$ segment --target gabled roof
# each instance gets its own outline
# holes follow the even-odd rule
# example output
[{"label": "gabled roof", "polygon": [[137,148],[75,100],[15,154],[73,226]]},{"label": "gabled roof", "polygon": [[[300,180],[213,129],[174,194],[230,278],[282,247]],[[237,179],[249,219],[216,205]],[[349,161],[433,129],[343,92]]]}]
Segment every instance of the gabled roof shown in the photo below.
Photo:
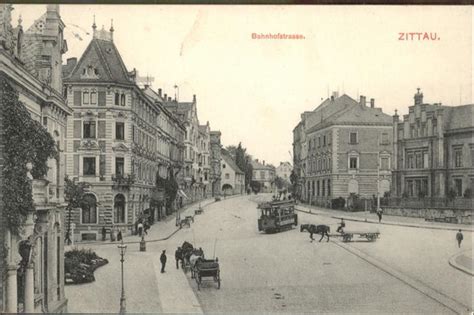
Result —
[{"label": "gabled roof", "polygon": [[320,104],[316,109],[311,112],[305,112],[304,114],[306,122],[306,126],[308,129],[312,128],[317,125],[327,121],[331,116],[348,108],[358,105],[359,103],[344,93],[342,96],[335,98],[327,99]]},{"label": "gabled roof", "polygon": [[227,150],[223,149],[221,149],[221,157],[223,158],[227,165],[229,165],[234,171],[236,173],[244,174],[244,172],[239,168],[230,154]]},{"label": "gabled roof", "polygon": [[[95,38],[91,40],[91,41],[77,64],[74,68],[69,77],[65,78],[65,81],[99,82],[108,82],[126,84],[134,84],[120,55],[120,54],[113,41]],[[84,70],[87,66],[91,66],[97,69],[97,77],[84,78],[82,75]]]}]

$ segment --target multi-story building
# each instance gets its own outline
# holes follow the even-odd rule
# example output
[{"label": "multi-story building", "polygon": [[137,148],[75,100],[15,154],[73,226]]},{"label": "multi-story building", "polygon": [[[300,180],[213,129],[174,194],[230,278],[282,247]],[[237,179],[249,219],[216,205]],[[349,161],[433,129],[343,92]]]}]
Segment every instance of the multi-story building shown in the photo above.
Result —
[{"label": "multi-story building", "polygon": [[[164,106],[165,102],[165,98],[162,95],[162,90],[159,88],[157,93],[146,84],[143,90],[146,96],[158,106],[161,111],[159,118],[162,128],[160,136],[164,142],[166,148],[168,149],[164,157],[169,168],[169,170],[173,174],[168,174],[167,178],[169,179],[171,175],[177,182],[180,188],[175,207],[183,206],[186,196],[183,192],[184,182],[184,148],[185,150],[184,141],[186,129],[183,123]],[[158,220],[164,215],[170,214],[170,207],[165,207],[165,201],[167,197],[164,193],[164,187],[159,187],[162,191],[158,192],[154,197],[158,203]]]},{"label": "multi-story building", "polygon": [[290,181],[290,177],[293,169],[291,163],[289,162],[280,162],[280,164],[277,168],[276,166],[276,176],[277,176],[283,179],[289,183]]},{"label": "multi-story building", "polygon": [[243,171],[239,168],[230,154],[227,150],[221,148],[221,155],[222,159],[221,164],[221,182],[222,186],[221,189],[224,195],[244,194],[245,190],[245,175]]},{"label": "multi-story building", "polygon": [[[112,25],[110,31],[98,30],[93,22],[93,38],[78,62],[74,59],[68,59],[67,71],[64,81],[64,93],[74,111],[73,117],[68,120],[67,161],[67,174],[76,180],[90,184],[90,191],[86,196],[89,205],[71,213],[71,221],[76,223],[75,238],[81,240],[98,239],[97,235],[104,225],[108,228],[114,226],[122,230],[130,229],[140,216],[150,216],[158,219],[163,213],[164,198],[159,196],[163,191],[156,192],[156,183],[158,178],[168,178],[175,165],[175,161],[180,161],[181,149],[178,143],[183,130],[164,110],[160,103],[155,101],[136,85],[136,71],[128,71],[113,40],[114,29]],[[152,203],[152,199],[158,200],[158,204]]]},{"label": "multi-story building", "polygon": [[187,197],[187,202],[193,202],[211,196],[212,192],[211,169],[211,132],[209,122],[205,125],[200,125],[197,113],[197,106],[196,95],[193,95],[193,102],[181,102],[165,96],[166,101],[164,105],[168,110],[179,118],[186,128],[184,155],[184,192]]},{"label": "multi-story building", "polygon": [[273,192],[274,188],[275,171],[275,167],[271,165],[265,164],[264,159],[261,164],[258,159],[250,161],[253,169],[252,180],[261,183],[261,192]]},{"label": "multi-story building", "polygon": [[[391,193],[393,198],[418,199],[435,197],[445,199],[450,191],[459,198],[472,198],[474,190],[474,127],[473,123],[474,111],[474,105],[450,106],[423,103],[423,94],[418,90],[414,97],[414,105],[409,107],[408,114],[404,115],[401,122],[397,113],[393,117],[393,153],[394,157]],[[442,206],[442,201],[439,205],[434,203],[430,206]],[[426,201],[423,206],[427,206]]]},{"label": "multi-story building", "polygon": [[212,196],[219,196],[221,192],[221,159],[222,161],[221,152],[222,147],[221,142],[221,131],[210,131],[210,146],[211,172],[210,177]]},{"label": "multi-story building", "polygon": [[347,198],[352,194],[365,198],[371,198],[379,193],[381,195],[390,189],[392,142],[392,119],[379,108],[375,108],[374,98],[370,100],[370,107],[366,105],[366,98],[361,95],[359,103],[345,94],[341,96],[335,95],[321,103],[313,112],[306,112],[302,114],[302,119],[294,131],[294,157],[295,167],[301,171],[302,183],[301,197],[304,201],[323,206],[330,206],[331,199],[340,197]]},{"label": "multi-story building", "polygon": [[[46,313],[67,312],[67,300],[64,293],[64,193],[64,148],[67,118],[73,111],[67,106],[61,93],[62,89],[61,72],[62,56],[67,50],[67,45],[63,37],[64,24],[61,19],[58,5],[48,5],[46,13],[39,17],[27,31],[23,32],[20,18],[17,28],[11,26],[11,13],[13,9],[11,4],[0,4],[0,78],[2,89],[7,85],[18,93],[19,101],[25,105],[32,119],[38,121],[50,134],[56,143],[59,153],[57,159],[49,159],[48,164],[49,169],[46,178],[30,179],[32,190],[34,209],[29,209],[23,231],[18,235],[12,232],[5,217],[3,205],[0,205],[0,252],[2,259],[0,265],[0,313],[15,313],[20,312],[31,313],[42,312]],[[3,199],[2,193],[4,185],[9,185],[4,179],[2,172],[4,162],[3,143],[0,147],[0,203]],[[0,117],[0,143],[4,142],[4,125]]]}]

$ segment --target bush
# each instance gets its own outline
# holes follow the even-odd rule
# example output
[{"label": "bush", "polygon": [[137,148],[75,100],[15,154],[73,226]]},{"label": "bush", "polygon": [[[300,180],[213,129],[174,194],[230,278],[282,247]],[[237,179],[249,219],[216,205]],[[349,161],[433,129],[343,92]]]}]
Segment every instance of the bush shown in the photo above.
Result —
[{"label": "bush", "polygon": [[72,283],[73,284],[86,283],[95,281],[95,278],[93,274],[96,269],[108,263],[108,260],[100,257],[94,252],[92,250],[80,249],[76,248],[72,250],[65,253],[65,276],[66,284]]},{"label": "bush", "polygon": [[332,200],[332,208],[335,209],[344,209],[345,203],[345,199],[341,197],[333,199]]}]

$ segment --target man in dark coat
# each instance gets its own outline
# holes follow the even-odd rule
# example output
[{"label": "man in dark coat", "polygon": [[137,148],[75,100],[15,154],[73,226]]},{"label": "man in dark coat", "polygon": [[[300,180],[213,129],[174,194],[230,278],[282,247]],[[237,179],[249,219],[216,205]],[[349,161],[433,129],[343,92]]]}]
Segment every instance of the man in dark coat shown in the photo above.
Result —
[{"label": "man in dark coat", "polygon": [[161,273],[164,273],[165,271],[165,267],[167,259],[166,252],[166,250],[163,250],[161,255],[160,257],[160,261],[162,266],[161,271]]},{"label": "man in dark coat", "polygon": [[342,217],[341,220],[341,221],[339,226],[337,230],[337,232],[342,232],[345,227],[345,223]]},{"label": "man in dark coat", "polygon": [[458,243],[458,247],[460,248],[462,240],[463,240],[463,235],[460,229],[459,230],[457,234],[456,233],[456,238]]}]

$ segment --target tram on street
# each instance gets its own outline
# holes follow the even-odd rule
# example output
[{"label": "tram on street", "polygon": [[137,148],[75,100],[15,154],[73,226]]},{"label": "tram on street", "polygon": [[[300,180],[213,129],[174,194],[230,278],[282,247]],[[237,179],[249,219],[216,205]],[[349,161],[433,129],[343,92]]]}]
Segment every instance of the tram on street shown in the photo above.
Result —
[{"label": "tram on street", "polygon": [[260,210],[260,216],[258,220],[258,230],[267,233],[278,232],[283,230],[290,229],[298,224],[298,218],[295,212],[295,206],[296,202],[293,200],[286,200],[282,201],[276,201],[260,203],[257,208]]}]

